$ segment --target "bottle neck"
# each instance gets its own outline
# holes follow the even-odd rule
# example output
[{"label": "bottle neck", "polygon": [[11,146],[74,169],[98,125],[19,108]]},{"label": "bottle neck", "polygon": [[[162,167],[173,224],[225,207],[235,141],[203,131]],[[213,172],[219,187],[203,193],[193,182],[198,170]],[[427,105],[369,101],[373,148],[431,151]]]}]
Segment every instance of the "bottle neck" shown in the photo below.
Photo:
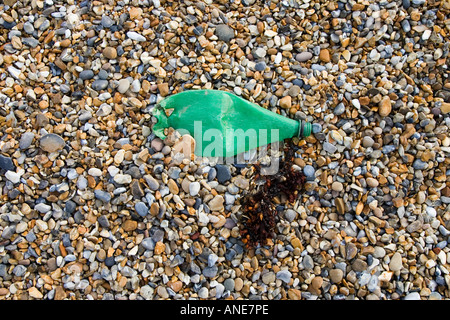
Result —
[{"label": "bottle neck", "polygon": [[298,137],[301,138],[305,138],[310,136],[312,131],[312,125],[309,123],[305,121],[301,120],[299,120],[299,128]]}]

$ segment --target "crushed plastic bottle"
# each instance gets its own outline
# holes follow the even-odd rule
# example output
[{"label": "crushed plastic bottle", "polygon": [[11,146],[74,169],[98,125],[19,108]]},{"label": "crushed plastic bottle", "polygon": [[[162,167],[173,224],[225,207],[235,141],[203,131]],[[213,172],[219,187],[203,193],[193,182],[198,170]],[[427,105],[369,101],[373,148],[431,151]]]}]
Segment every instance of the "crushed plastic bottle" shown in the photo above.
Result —
[{"label": "crushed plastic bottle", "polygon": [[294,120],[273,112],[226,91],[214,90],[194,90],[181,92],[165,98],[160,103],[156,105],[152,112],[157,121],[153,127],[154,134],[162,139],[166,138],[165,130],[171,127],[183,134],[189,134],[196,140],[195,154],[199,156],[212,157],[230,157],[255,148],[294,137],[307,137],[311,135],[312,127],[310,123],[300,120]]}]

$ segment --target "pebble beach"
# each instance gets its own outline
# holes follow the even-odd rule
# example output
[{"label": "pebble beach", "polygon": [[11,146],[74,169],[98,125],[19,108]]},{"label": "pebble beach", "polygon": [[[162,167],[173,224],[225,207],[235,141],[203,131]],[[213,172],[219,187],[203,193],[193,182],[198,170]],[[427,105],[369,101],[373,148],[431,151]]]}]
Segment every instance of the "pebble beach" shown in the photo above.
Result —
[{"label": "pebble beach", "polygon": [[[333,1],[311,0],[212,0],[190,1],[138,0],[4,0],[0,7],[0,300],[192,300],[446,300],[450,298],[450,95],[449,63],[450,0],[351,0]],[[307,177],[302,191],[292,203],[281,196],[276,200],[277,219],[274,236],[264,245],[249,247],[241,237],[242,224],[240,200],[251,190],[255,170],[252,165],[236,165],[180,153],[185,142],[172,130],[164,141],[152,133],[152,110],[163,98],[186,90],[212,89],[227,91],[289,118],[312,122],[313,134],[305,139],[294,138],[296,167]]]}]

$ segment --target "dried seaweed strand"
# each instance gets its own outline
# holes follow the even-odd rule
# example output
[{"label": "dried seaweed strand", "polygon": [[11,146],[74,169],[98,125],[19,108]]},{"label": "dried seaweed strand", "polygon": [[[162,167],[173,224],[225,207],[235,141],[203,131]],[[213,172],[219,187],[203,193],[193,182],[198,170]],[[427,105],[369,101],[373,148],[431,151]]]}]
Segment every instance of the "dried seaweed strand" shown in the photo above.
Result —
[{"label": "dried seaweed strand", "polygon": [[[277,174],[265,177],[265,183],[261,186],[255,187],[241,200],[242,222],[241,236],[243,241],[250,247],[267,244],[268,239],[273,238],[277,219],[277,213],[276,206],[273,201],[274,197],[280,196],[282,194],[286,195],[288,203],[293,203],[302,189],[306,179],[302,172],[294,169],[293,165],[294,155],[293,146],[289,146],[285,151],[285,159],[281,164],[279,172]],[[255,165],[256,174],[254,176],[253,181],[261,178],[259,165]],[[253,182],[251,186],[256,186]]]}]

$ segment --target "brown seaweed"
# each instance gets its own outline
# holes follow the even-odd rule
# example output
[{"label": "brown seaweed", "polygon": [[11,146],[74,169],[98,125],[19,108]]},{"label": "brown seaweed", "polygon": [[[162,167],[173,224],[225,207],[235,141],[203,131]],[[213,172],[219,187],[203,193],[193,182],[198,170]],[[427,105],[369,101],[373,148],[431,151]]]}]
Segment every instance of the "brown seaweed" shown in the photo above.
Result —
[{"label": "brown seaweed", "polygon": [[[265,181],[261,186],[251,182],[252,190],[240,200],[242,212],[241,221],[241,232],[242,241],[250,247],[267,244],[268,239],[273,238],[277,219],[277,212],[274,198],[284,194],[289,203],[293,203],[302,189],[306,179],[302,171],[297,170],[293,167],[294,155],[294,149],[291,144],[285,151],[284,161],[280,162],[280,170],[274,175],[264,176]],[[261,167],[255,163],[255,174],[252,180],[255,181],[261,179]]]}]

